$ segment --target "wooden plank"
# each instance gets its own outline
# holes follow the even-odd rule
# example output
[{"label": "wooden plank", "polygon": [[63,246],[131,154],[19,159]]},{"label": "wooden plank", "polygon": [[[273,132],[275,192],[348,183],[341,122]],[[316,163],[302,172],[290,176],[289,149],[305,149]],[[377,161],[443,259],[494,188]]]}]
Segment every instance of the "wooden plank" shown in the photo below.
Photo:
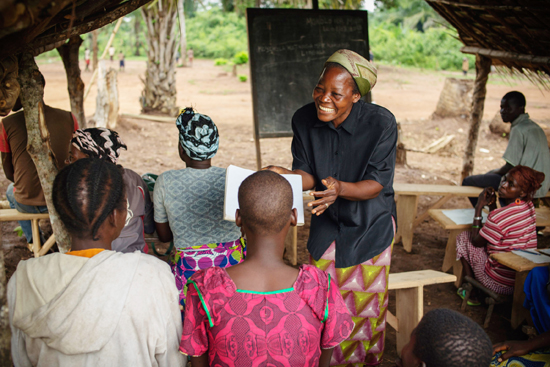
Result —
[{"label": "wooden plank", "polygon": [[[441,225],[445,229],[452,230],[456,229],[467,230],[471,229],[472,224],[457,224],[444,214],[442,209],[429,209],[429,215]],[[535,208],[536,216],[536,227],[543,227],[550,226],[550,208],[543,207],[543,208]],[[473,223],[473,216],[472,221]]]},{"label": "wooden plank", "polygon": [[395,331],[397,331],[399,330],[399,326],[398,321],[396,316],[392,314],[389,310],[387,310],[386,317],[386,321],[389,325],[393,327]]},{"label": "wooden plank", "polygon": [[38,254],[38,256],[42,256],[46,254],[49,250],[55,243],[55,235],[52,234],[50,237],[44,244],[40,250]]},{"label": "wooden plank", "polygon": [[416,216],[418,199],[418,196],[401,194],[399,196],[399,204],[397,207],[397,214],[398,232],[396,236],[397,239],[401,239],[405,251],[411,252],[412,248],[413,234],[414,229],[413,227],[413,223]]},{"label": "wooden plank", "polygon": [[393,273],[389,274],[389,279],[388,290],[394,290],[403,289],[435,284],[454,282],[457,278],[453,275],[433,270],[420,270],[418,271],[414,271],[398,273]]},{"label": "wooden plank", "polygon": [[519,327],[524,320],[529,317],[529,313],[523,306],[525,298],[525,294],[523,289],[525,280],[529,272],[527,271],[516,272],[514,290],[512,307],[511,320],[511,325],[514,330]]},{"label": "wooden plank", "polygon": [[39,252],[41,247],[41,243],[40,234],[38,223],[38,219],[33,219],[31,222],[32,231],[33,243],[33,249],[34,257],[39,257]]},{"label": "wooden plank", "polygon": [[31,213],[22,213],[14,209],[2,209],[0,212],[0,222],[7,221],[31,220],[34,219],[49,219],[49,213],[39,213],[35,214]]},{"label": "wooden plank", "polygon": [[430,215],[429,210],[434,209],[438,209],[452,198],[453,198],[453,195],[446,195],[439,199],[438,201],[422,214],[417,217],[413,223],[413,228],[417,226],[421,223]]},{"label": "wooden plank", "polygon": [[537,264],[527,259],[517,255],[511,252],[503,252],[503,253],[490,254],[491,258],[499,262],[499,263],[519,272],[528,271],[536,267],[543,266],[547,266],[548,263]]},{"label": "wooden plank", "polygon": [[456,237],[464,230],[451,230],[448,239],[446,247],[445,254],[442,267],[442,272],[447,272],[450,268],[455,266],[457,261],[456,258]]},{"label": "wooden plank", "polygon": [[396,341],[397,351],[400,356],[403,346],[407,344],[410,338],[412,332],[423,316],[423,286],[416,287],[418,288],[400,289],[396,291],[396,307],[397,319],[399,327],[396,333]]},{"label": "wooden plank", "polygon": [[444,196],[449,195],[467,197],[477,197],[484,190],[481,188],[469,186],[434,185],[426,184],[416,184],[394,183],[393,187],[396,194],[401,195],[414,195],[418,196],[422,195],[435,196]]}]

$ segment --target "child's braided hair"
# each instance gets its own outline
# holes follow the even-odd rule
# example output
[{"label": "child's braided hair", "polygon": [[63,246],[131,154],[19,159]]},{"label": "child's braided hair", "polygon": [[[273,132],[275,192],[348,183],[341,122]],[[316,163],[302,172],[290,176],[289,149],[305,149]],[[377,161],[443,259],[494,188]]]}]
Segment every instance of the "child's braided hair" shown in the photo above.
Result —
[{"label": "child's braided hair", "polygon": [[52,199],[61,220],[71,234],[79,238],[86,238],[90,237],[95,241],[100,240],[96,236],[100,226],[114,209],[123,210],[127,204],[125,198],[125,187],[120,169],[115,165],[104,159],[90,158],[85,158],[67,166],[60,171],[54,181]]}]

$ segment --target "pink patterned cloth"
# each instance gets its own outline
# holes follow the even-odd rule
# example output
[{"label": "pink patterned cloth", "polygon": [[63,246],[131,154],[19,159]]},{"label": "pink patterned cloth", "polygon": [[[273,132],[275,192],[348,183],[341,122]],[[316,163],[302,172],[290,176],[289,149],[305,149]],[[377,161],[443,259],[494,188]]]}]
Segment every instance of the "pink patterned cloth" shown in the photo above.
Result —
[{"label": "pink patterned cloth", "polygon": [[217,267],[201,270],[189,279],[183,331],[180,347],[182,353],[193,356],[199,356],[209,352],[209,365],[218,367],[247,366],[278,366],[285,367],[318,366],[321,349],[333,348],[348,337],[353,330],[354,324],[336,285],[327,273],[309,265],[302,265],[294,287],[274,292],[257,292],[238,290],[225,270]]}]

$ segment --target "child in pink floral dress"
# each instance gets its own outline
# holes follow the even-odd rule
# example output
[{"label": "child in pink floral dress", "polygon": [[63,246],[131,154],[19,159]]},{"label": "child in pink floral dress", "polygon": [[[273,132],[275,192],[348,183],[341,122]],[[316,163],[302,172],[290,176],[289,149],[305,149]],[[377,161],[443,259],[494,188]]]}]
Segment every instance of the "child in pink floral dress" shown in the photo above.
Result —
[{"label": "child in pink floral dress", "polygon": [[325,272],[313,266],[303,265],[298,269],[286,265],[283,260],[284,240],[291,225],[296,225],[296,209],[292,209],[292,191],[290,185],[282,176],[270,171],[261,171],[252,175],[243,182],[239,190],[239,202],[240,208],[237,212],[236,221],[246,235],[248,251],[246,261],[227,269],[217,267],[200,270],[189,279],[186,307],[180,351],[191,356],[192,367],[207,366],[231,367],[236,366],[280,366],[289,367],[312,366],[329,366],[333,348],[346,339],[352,332],[354,325],[334,280]]}]

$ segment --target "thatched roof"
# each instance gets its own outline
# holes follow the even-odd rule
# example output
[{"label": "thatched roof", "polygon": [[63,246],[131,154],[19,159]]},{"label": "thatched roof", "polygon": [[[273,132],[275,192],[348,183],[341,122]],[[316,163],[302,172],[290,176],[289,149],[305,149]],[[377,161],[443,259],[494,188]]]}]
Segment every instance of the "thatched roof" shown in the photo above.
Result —
[{"label": "thatched roof", "polygon": [[491,58],[494,65],[504,66],[512,70],[538,76],[547,80],[550,73],[550,1],[544,0],[426,0],[438,13],[457,29],[460,40],[466,45],[461,49],[463,53],[478,54]]},{"label": "thatched roof", "polygon": [[151,0],[0,0],[0,59],[11,55],[15,55],[26,50],[32,51],[35,55],[58,46],[72,36],[83,34],[104,26],[142,6]]}]

